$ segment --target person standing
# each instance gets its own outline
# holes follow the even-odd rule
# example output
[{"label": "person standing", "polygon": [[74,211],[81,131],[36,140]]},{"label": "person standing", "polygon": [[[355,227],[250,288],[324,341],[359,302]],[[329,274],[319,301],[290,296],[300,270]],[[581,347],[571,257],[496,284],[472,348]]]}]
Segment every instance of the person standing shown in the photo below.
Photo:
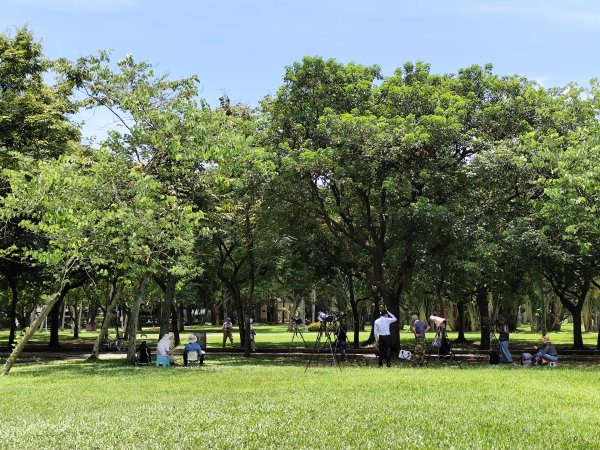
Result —
[{"label": "person standing", "polygon": [[253,320],[251,317],[249,321],[250,331],[250,340],[251,350],[252,352],[256,352],[255,339],[256,331],[255,333],[254,327]]},{"label": "person standing", "polygon": [[387,310],[380,311],[380,316],[374,323],[374,336],[379,349],[378,362],[378,367],[383,367],[383,359],[385,359],[387,367],[391,367],[391,341],[390,324],[397,321],[396,317]]},{"label": "person standing", "polygon": [[496,323],[496,331],[499,336],[499,343],[502,363],[511,364],[513,363],[512,357],[509,348],[509,328],[504,317],[500,316]]},{"label": "person standing", "polygon": [[425,352],[425,334],[430,328],[429,324],[420,320],[416,314],[411,316],[413,323],[412,321],[411,331],[414,333],[416,342],[412,362],[412,366],[414,367],[423,365]]},{"label": "person standing", "polygon": [[233,346],[232,325],[231,318],[227,317],[225,322],[224,322],[222,327],[223,329],[223,343],[222,345],[224,349],[227,339],[229,339],[231,343],[232,347]]}]

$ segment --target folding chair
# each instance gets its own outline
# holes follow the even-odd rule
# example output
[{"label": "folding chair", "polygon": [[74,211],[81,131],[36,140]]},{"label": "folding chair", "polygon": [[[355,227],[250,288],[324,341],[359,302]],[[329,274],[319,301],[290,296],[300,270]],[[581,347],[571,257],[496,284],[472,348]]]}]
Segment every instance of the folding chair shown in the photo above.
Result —
[{"label": "folding chair", "polygon": [[195,365],[199,367],[202,363],[199,353],[195,351],[189,351],[187,354],[187,362],[188,366]]}]

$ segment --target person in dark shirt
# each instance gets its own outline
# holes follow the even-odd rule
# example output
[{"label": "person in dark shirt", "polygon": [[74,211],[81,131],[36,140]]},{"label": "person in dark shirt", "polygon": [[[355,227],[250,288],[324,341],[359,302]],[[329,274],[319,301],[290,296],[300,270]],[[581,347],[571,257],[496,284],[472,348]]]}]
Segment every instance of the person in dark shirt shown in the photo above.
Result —
[{"label": "person in dark shirt", "polygon": [[425,347],[425,334],[430,328],[429,324],[420,320],[416,314],[412,316],[412,323],[411,330],[415,335],[416,340],[412,363],[412,367],[422,366],[424,361]]},{"label": "person in dark shirt", "polygon": [[541,341],[544,346],[542,349],[536,348],[538,350],[533,356],[534,360],[538,364],[544,364],[544,361],[551,362],[558,362],[558,354],[556,349],[554,345],[550,341],[549,336],[542,336]]},{"label": "person in dark shirt", "polygon": [[506,363],[509,364],[513,363],[512,357],[509,348],[509,328],[504,317],[499,317],[496,323],[496,331],[499,336],[499,343],[502,363]]}]

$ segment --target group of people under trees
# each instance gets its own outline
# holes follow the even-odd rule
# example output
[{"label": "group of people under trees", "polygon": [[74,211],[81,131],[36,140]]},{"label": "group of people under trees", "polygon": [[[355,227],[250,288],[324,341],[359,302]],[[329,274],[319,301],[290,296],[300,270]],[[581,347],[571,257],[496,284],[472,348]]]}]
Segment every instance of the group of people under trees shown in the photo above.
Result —
[{"label": "group of people under trees", "polygon": [[[378,347],[378,366],[383,367],[384,360],[387,367],[391,367],[391,338],[390,325],[398,320],[390,311],[384,309],[380,313],[380,317],[374,321],[374,334],[376,343]],[[415,346],[411,355],[412,367],[422,366],[425,362],[426,344],[425,340],[426,334],[432,327],[427,322],[419,319],[418,315],[414,314],[411,318],[412,322],[410,330],[415,335]],[[536,346],[533,354],[525,352],[522,357],[522,365],[543,365],[556,363],[558,359],[558,353],[555,346],[551,343],[548,336],[543,336],[541,340],[543,345],[540,349]],[[500,317],[496,323],[495,330],[498,334],[501,362],[507,364],[514,364],[508,345],[509,339],[509,328],[504,317]],[[434,322],[438,335],[447,340],[445,332],[446,326],[446,319],[433,315],[429,318]],[[440,340],[433,345],[439,346],[444,345]],[[530,363],[526,362],[530,359]]]},{"label": "group of people under trees", "polygon": [[[194,351],[197,355],[199,365],[204,365],[204,358],[205,352],[201,347],[195,334],[190,334],[188,337],[188,342],[183,349],[183,366],[188,366],[188,354]],[[168,359],[170,365],[176,365],[175,356],[171,344],[171,337],[169,334],[165,334],[159,341],[157,345],[156,352],[157,358],[160,357]],[[138,355],[137,362],[140,364],[149,364],[151,361],[151,353],[146,341],[143,340],[138,349]]]},{"label": "group of people under trees", "polygon": [[[378,366],[383,367],[384,360],[387,367],[391,367],[392,343],[390,325],[398,320],[392,313],[385,309],[380,312],[380,317],[374,321],[373,330],[378,351]],[[426,334],[431,328],[428,322],[420,320],[417,314],[411,316],[412,323],[410,329],[415,337],[415,346],[410,358],[413,367],[424,366],[427,345],[425,340]],[[542,336],[542,348],[535,347],[533,354],[523,353],[521,363],[525,365],[543,365],[558,362],[558,353],[548,336]],[[514,364],[509,348],[509,328],[504,317],[499,317],[495,325],[495,331],[498,335],[500,362],[507,364]],[[188,342],[183,349],[183,360],[184,366],[188,366],[188,352],[197,352],[200,366],[204,364],[204,353],[195,334],[189,334]],[[176,365],[169,334],[165,334],[158,342],[156,350],[157,356],[168,357],[172,365]],[[345,353],[347,337],[345,324],[343,322],[336,337],[336,347],[341,351],[341,362],[347,362]],[[228,339],[233,345],[232,320],[228,316],[222,325],[223,335],[223,349]],[[446,319],[433,315],[429,318],[433,321],[437,333],[436,341],[440,335],[447,339],[445,332],[446,328]],[[150,362],[150,351],[144,339],[138,350],[138,362]],[[256,351],[254,338],[255,334],[253,320],[250,318],[250,342],[252,352]],[[432,344],[439,346],[441,342]]]}]

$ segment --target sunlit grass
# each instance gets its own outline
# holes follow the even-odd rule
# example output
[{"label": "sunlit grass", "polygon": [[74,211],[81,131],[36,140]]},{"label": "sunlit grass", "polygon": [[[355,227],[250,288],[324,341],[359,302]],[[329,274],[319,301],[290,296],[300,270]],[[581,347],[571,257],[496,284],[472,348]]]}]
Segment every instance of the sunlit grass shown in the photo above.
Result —
[{"label": "sunlit grass", "polygon": [[120,362],[62,362],[16,367],[9,377],[0,378],[0,406],[4,412],[0,436],[3,448],[321,448],[399,448],[407,446],[425,448],[596,448],[600,417],[597,413],[600,396],[600,379],[597,368],[540,368],[473,366],[461,370],[454,367],[418,369],[402,368],[383,369],[347,366],[340,371],[327,365],[311,366],[305,372],[305,361],[289,358],[246,358],[232,357],[211,357],[204,368],[183,368],[132,367]]}]

